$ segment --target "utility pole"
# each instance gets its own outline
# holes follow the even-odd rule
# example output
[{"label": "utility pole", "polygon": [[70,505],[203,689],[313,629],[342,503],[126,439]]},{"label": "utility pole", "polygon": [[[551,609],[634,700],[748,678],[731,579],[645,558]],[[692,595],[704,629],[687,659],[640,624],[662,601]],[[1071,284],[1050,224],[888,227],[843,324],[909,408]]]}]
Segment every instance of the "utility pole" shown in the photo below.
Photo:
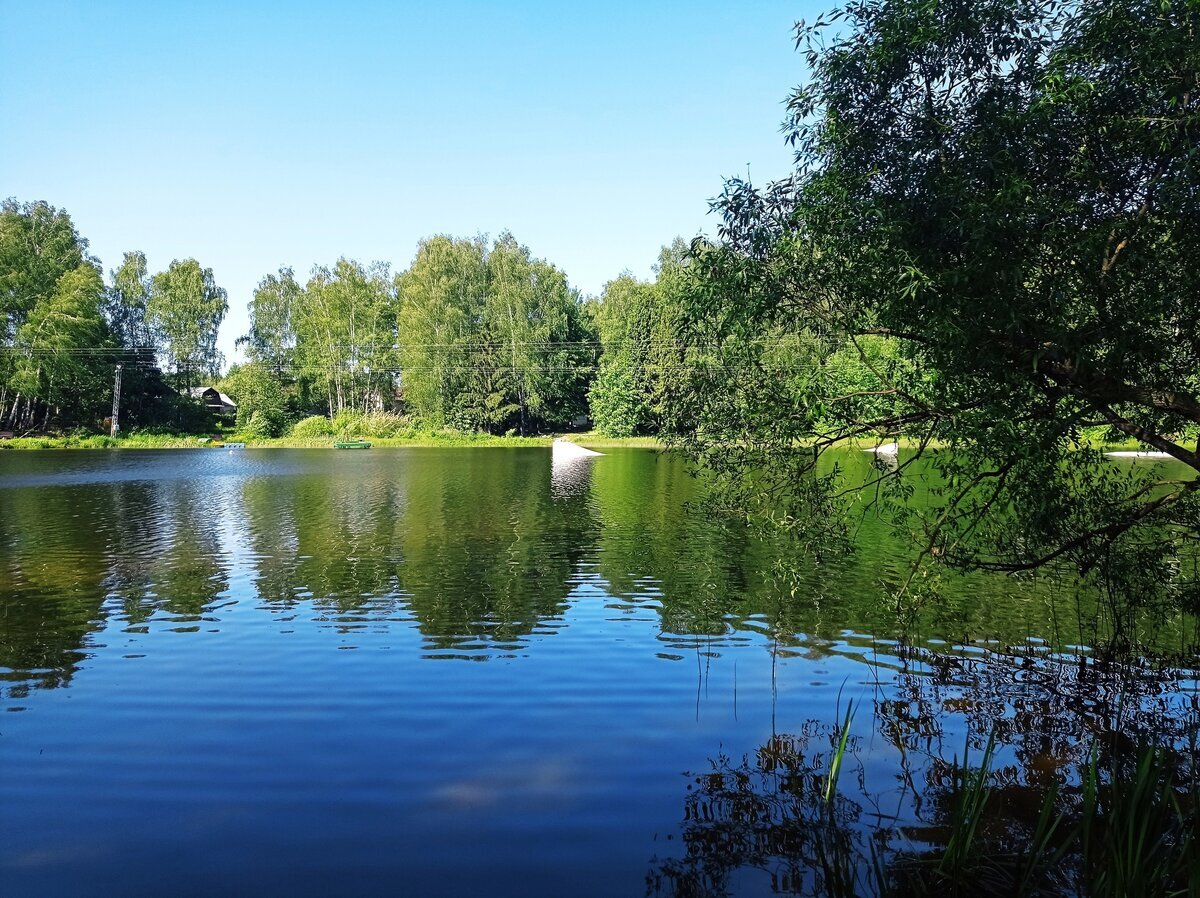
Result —
[{"label": "utility pole", "polygon": [[122,370],[122,363],[116,363],[112,410],[110,436],[115,437],[120,430],[119,423],[119,412],[121,388]]}]

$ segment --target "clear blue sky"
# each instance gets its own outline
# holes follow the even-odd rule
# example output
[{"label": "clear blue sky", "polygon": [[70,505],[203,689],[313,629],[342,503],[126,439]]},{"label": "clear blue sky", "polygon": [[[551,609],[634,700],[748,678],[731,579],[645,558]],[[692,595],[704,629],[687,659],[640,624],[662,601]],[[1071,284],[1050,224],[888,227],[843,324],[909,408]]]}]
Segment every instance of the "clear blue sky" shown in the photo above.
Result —
[{"label": "clear blue sky", "polygon": [[131,248],[146,251],[152,271],[189,255],[212,267],[231,304],[219,343],[232,360],[234,339],[246,329],[246,304],[259,278],[283,264],[301,275],[342,255],[407,268],[422,236],[512,232],[536,254],[557,264],[587,294],[626,269],[646,277],[662,243],[716,228],[706,206],[727,177],[750,171],[756,182],[787,174],[791,157],[779,131],[786,94],[805,74],[789,29],[833,3],[755,1],[751,3],[276,3],[254,2],[58,3],[41,0],[0,0],[0,195],[48,202],[68,210],[107,271]]}]

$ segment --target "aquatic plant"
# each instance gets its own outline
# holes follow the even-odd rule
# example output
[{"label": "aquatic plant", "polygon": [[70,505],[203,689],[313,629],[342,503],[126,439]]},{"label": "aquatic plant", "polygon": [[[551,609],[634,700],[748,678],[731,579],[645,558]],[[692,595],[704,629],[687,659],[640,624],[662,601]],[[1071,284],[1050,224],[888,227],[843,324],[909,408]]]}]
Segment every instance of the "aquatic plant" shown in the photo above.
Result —
[{"label": "aquatic plant", "polygon": [[[759,751],[756,763],[718,758],[712,772],[696,779],[685,815],[686,856],[659,862],[648,877],[650,895],[724,894],[734,871],[748,867],[787,873],[772,875],[776,892],[829,897],[920,898],[927,896],[1092,896],[1096,897],[1200,895],[1200,867],[1194,860],[1200,829],[1195,742],[1185,749],[1152,743],[1092,745],[1083,768],[1064,785],[1054,782],[1043,788],[1017,783],[994,767],[997,745],[995,731],[989,735],[977,765],[971,762],[970,739],[961,759],[931,763],[932,777],[920,799],[929,808],[927,826],[914,826],[867,809],[839,786],[839,775],[852,751],[847,735],[852,715],[848,712],[826,752],[807,753],[808,737],[825,729],[812,721],[799,736],[775,736]],[[1038,809],[1031,822],[1025,812],[1030,806]]]}]

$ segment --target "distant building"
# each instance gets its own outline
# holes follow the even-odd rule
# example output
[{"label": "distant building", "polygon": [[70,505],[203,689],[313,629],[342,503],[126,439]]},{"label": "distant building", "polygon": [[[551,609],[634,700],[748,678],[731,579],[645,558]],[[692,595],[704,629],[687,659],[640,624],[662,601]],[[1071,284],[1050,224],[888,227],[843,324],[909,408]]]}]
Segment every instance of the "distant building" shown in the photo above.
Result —
[{"label": "distant building", "polygon": [[210,386],[199,386],[191,388],[187,391],[190,397],[201,402],[213,413],[221,415],[236,415],[237,404],[227,395]]}]

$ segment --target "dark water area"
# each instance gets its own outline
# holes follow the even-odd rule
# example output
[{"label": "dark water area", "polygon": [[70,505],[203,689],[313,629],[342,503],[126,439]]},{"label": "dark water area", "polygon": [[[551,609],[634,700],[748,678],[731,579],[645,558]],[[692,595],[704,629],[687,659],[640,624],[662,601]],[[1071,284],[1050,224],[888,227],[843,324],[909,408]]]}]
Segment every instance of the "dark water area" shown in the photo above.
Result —
[{"label": "dark water area", "polygon": [[996,736],[995,770],[1013,801],[1051,781],[1073,782],[1097,737],[1186,742],[1197,716],[1196,620],[1152,613],[1137,622],[1147,658],[1117,665],[1097,651],[1106,636],[1103,608],[1069,584],[977,575],[948,581],[943,599],[902,627],[885,596],[907,573],[908,551],[878,520],[863,519],[855,556],[814,562],[702,510],[702,484],[678,461],[647,450],[613,450],[603,457],[555,466],[546,449],[378,449],[363,453],[295,450],[0,453],[0,895],[181,894],[643,895],[788,893],[808,887],[780,797],[792,781],[819,774],[849,702],[856,706],[842,782],[848,826],[888,824],[914,841],[936,841],[948,761]]}]

